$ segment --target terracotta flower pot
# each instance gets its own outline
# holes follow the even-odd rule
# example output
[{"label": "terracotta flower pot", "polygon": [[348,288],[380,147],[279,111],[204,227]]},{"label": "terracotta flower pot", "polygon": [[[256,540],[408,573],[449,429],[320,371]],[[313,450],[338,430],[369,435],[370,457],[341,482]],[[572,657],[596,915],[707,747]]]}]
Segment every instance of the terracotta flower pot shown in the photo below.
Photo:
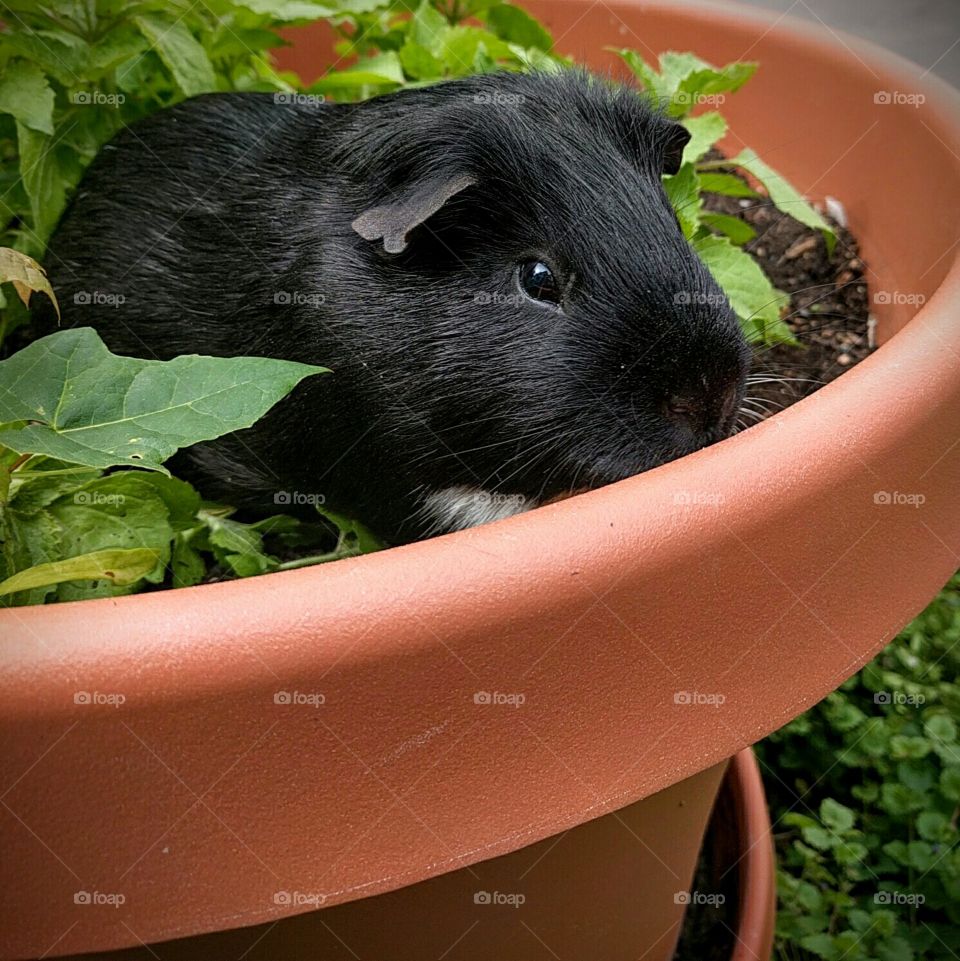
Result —
[{"label": "terracotta flower pot", "polygon": [[[752,56],[764,65],[757,79],[723,107],[734,132],[808,193],[842,199],[870,267],[883,348],[840,380],[760,426],[646,475],[493,525],[330,566],[130,598],[0,612],[0,725],[5,774],[0,812],[2,955],[5,959],[99,951],[236,928],[312,912],[343,957],[545,958],[668,959],[704,825],[726,759],[815,702],[865,662],[930,599],[956,566],[960,539],[960,272],[956,252],[960,205],[960,112],[954,91],[870,46],[727,5],[558,1],[534,5],[567,51],[603,68],[603,45],[691,49],[716,62]],[[410,913],[377,911],[389,898],[406,899]]]}]

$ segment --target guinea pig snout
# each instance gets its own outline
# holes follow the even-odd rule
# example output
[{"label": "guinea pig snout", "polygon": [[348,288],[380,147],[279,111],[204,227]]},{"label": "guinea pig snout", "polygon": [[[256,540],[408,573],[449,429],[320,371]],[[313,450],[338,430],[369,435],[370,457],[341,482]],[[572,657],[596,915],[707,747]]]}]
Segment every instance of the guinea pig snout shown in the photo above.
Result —
[{"label": "guinea pig snout", "polygon": [[669,394],[663,402],[663,410],[667,419],[677,426],[690,431],[705,444],[719,439],[728,433],[738,406],[740,392],[739,383],[734,383],[718,393],[705,389],[701,392],[686,391]]}]

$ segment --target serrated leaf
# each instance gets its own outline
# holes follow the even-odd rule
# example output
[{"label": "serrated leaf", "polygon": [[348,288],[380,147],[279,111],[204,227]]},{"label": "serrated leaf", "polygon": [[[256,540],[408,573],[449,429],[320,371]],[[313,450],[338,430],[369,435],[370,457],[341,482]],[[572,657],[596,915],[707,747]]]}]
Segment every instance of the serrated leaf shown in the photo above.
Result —
[{"label": "serrated leaf", "polygon": [[310,89],[317,93],[327,93],[356,92],[368,87],[401,86],[405,80],[402,64],[397,53],[392,50],[372,57],[365,57],[356,64],[343,70],[332,71],[317,80]]},{"label": "serrated leaf", "polygon": [[708,171],[700,171],[701,191],[739,198],[755,198],[760,195],[740,178],[731,174]]},{"label": "serrated leaf", "polygon": [[92,328],[61,331],[33,343],[0,364],[0,443],[18,452],[42,454],[78,464],[101,468],[120,465],[162,470],[162,463],[180,448],[249,426],[306,377],[325,372],[322,367],[265,358],[217,358],[188,355],[165,362],[135,359],[111,354]]},{"label": "serrated leaf", "polygon": [[435,57],[440,55],[446,38],[451,28],[446,18],[427,0],[422,0],[410,20],[409,29],[410,41],[422,47]]},{"label": "serrated leaf", "polygon": [[692,136],[683,151],[683,163],[689,163],[696,162],[724,137],[727,131],[727,122],[721,114],[715,111],[710,111],[695,117],[688,117],[683,120],[683,125]]},{"label": "serrated leaf", "polygon": [[44,73],[37,64],[17,58],[6,65],[0,78],[0,113],[7,113],[15,117],[18,122],[31,129],[49,135],[54,133],[53,116],[55,96]]},{"label": "serrated leaf", "polygon": [[186,97],[218,89],[213,67],[203,46],[193,35],[184,20],[169,20],[156,14],[149,13],[135,17],[134,21],[170,72],[178,87]]},{"label": "serrated leaf", "polygon": [[676,174],[663,179],[664,189],[677,217],[684,235],[688,240],[692,239],[699,225],[699,216],[701,201],[698,176],[692,163],[684,163]]},{"label": "serrated leaf", "polygon": [[0,583],[0,596],[49,587],[76,580],[106,580],[119,587],[129,585],[140,579],[157,564],[157,554],[145,548],[104,550],[34,566],[18,573]]},{"label": "serrated leaf", "polygon": [[747,222],[736,217],[704,210],[700,215],[700,221],[712,229],[726,235],[736,246],[742,246],[752,240],[757,236],[756,230]]},{"label": "serrated leaf", "polygon": [[723,237],[710,236],[696,240],[695,249],[724,291],[741,322],[748,340],[755,342],[794,342],[792,335],[780,317],[780,308],[786,301],[785,296],[775,289],[758,264],[752,257]]},{"label": "serrated leaf", "polygon": [[483,17],[496,34],[502,39],[519,45],[524,48],[531,48],[549,52],[554,44],[551,35],[541,23],[523,9],[510,3],[499,3],[490,7],[484,12]]},{"label": "serrated leaf", "polygon": [[753,150],[746,148],[742,152],[728,161],[730,165],[735,165],[747,171],[762,184],[773,203],[782,211],[807,226],[822,232],[831,251],[836,240],[836,236],[827,222],[812,206],[785,178],[759,158]]},{"label": "serrated leaf", "polygon": [[406,74],[417,80],[427,80],[438,79],[443,76],[443,67],[439,60],[435,57],[424,47],[409,40],[399,51],[400,60]]}]

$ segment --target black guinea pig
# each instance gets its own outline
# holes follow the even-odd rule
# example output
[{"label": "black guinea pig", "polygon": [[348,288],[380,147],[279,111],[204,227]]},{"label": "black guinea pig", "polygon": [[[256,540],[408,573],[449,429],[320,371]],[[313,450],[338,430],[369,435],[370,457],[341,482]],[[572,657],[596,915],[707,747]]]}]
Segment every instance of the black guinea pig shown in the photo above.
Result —
[{"label": "black guinea pig", "polygon": [[328,506],[361,520],[391,543],[404,542],[514,514],[565,494],[626,478],[719,440],[731,431],[742,397],[750,351],[723,293],[682,234],[660,178],[676,171],[689,135],[630,89],[573,70],[553,75],[491,74],[399,92],[357,104],[327,104],[308,97],[245,93],[203,95],[160,112],[121,132],[92,163],[49,247],[46,265],[68,325],[93,325],[114,352],[164,360],[183,353],[272,356],[328,366],[334,373],[308,379],[253,427],[182,452],[172,466],[210,497],[267,514],[322,495]]}]

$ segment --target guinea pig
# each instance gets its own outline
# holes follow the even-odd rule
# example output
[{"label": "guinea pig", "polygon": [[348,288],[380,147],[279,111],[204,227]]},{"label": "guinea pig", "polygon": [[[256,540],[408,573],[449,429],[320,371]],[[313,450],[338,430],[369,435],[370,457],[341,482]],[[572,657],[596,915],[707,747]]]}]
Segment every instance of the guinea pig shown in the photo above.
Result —
[{"label": "guinea pig", "polygon": [[165,109],[119,133],[91,164],[49,247],[46,265],[68,325],[93,325],[115,353],[163,359],[186,353],[271,356],[330,367],[333,373],[309,378],[252,427],[181,452],[171,466],[209,497],[264,514],[322,496],[329,507],[360,520],[391,544],[405,542],[507,516],[571,493],[621,480],[719,440],[731,432],[742,397],[751,352],[722,290],[685,239],[662,185],[662,175],[677,172],[689,134],[630,88],[574,70],[555,74],[494,74],[406,90],[354,104],[327,104],[316,98],[250,93],[206,94]]}]

